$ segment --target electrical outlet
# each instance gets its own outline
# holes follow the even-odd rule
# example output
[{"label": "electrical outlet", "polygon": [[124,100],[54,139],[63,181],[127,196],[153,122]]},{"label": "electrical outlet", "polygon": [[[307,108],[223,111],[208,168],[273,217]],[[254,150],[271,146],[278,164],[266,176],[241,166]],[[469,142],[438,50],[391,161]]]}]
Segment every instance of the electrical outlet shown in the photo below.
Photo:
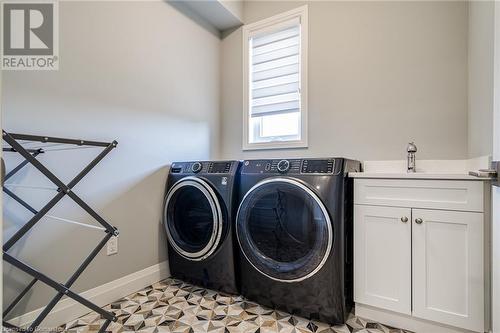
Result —
[{"label": "electrical outlet", "polygon": [[107,254],[108,256],[113,255],[118,253],[118,237],[116,236],[114,236],[110,238],[107,243]]}]

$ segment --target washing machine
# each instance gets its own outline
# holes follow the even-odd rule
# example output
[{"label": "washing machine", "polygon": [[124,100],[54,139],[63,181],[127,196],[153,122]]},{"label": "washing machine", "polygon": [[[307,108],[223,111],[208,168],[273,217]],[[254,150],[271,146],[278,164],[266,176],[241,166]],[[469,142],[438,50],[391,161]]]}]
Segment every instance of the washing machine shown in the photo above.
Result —
[{"label": "washing machine", "polygon": [[238,264],[241,280],[241,292],[247,298],[263,305],[308,318],[332,324],[344,323],[353,303],[353,181],[347,177],[348,172],[360,171],[360,162],[342,158],[323,158],[319,159],[245,160],[240,170],[239,205],[235,223],[239,252]]},{"label": "washing machine", "polygon": [[163,224],[167,235],[169,266],[172,277],[203,287],[232,294],[238,293],[237,281],[235,273],[233,231],[234,214],[237,208],[236,195],[237,176],[240,161],[198,161],[196,162],[174,162],[171,166],[167,180],[163,214]]}]

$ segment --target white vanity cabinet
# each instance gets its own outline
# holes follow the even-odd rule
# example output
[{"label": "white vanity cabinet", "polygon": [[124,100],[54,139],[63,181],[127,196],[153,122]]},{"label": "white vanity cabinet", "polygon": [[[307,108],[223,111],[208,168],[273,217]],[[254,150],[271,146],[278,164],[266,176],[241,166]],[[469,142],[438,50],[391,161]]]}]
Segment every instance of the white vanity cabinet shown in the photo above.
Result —
[{"label": "white vanity cabinet", "polygon": [[[488,317],[485,305],[488,300],[489,257],[487,247],[487,224],[489,204],[488,186],[481,180],[397,179],[355,178],[354,183],[354,294],[357,314],[363,317],[367,313],[358,313],[358,309],[372,309],[368,315],[387,309],[388,314],[400,314],[399,321],[391,323],[400,327],[416,330],[420,327],[430,327],[435,323],[451,327],[438,332],[453,331],[452,327],[478,332],[485,332],[488,327]],[[385,320],[379,317],[370,319]]]},{"label": "white vanity cabinet", "polygon": [[[354,267],[354,282],[355,286],[354,293],[355,301],[366,304],[406,314],[411,314],[411,237],[411,209],[407,208],[360,205],[355,205],[354,216]],[[406,219],[406,224],[400,221]]]},{"label": "white vanity cabinet", "polygon": [[[412,227],[412,253],[413,315],[420,318],[427,319],[477,331],[484,332],[485,277],[484,268],[483,213],[413,209],[412,214],[414,223]],[[415,221],[422,221],[419,225]]]}]

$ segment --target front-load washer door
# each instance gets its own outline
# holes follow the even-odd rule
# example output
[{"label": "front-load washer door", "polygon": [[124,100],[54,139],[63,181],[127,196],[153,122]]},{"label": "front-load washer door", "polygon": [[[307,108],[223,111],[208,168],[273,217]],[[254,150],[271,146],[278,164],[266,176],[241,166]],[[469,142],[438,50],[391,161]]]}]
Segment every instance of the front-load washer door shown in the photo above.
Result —
[{"label": "front-load washer door", "polygon": [[297,180],[289,178],[269,178],[258,183],[247,192],[240,204],[237,216],[236,226],[237,238],[242,252],[254,268],[271,279],[284,282],[297,282],[311,277],[323,267],[331,251],[333,239],[333,232],[330,217],[324,205],[316,193],[303,183]]},{"label": "front-load washer door", "polygon": [[210,256],[218,247],[221,237],[223,226],[222,227],[223,220],[219,201],[215,193],[209,184],[202,179],[195,177],[186,177],[174,184],[167,194],[165,200],[163,221],[167,234],[168,240],[173,249],[180,255],[189,260],[203,260]]}]

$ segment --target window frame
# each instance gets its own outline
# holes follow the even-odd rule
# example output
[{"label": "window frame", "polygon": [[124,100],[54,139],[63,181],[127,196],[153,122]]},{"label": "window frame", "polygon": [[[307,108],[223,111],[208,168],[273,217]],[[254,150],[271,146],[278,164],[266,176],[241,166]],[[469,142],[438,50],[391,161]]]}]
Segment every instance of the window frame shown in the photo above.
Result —
[{"label": "window frame", "polygon": [[[308,64],[308,6],[305,5],[289,11],[249,24],[244,25],[242,29],[243,51],[243,132],[242,149],[247,150],[270,149],[302,148],[308,148],[308,125],[307,121],[308,92],[307,72]],[[275,141],[268,141],[251,143],[249,134],[250,112],[250,84],[249,80],[250,74],[249,40],[252,36],[274,30],[280,25],[297,18],[300,20],[301,29],[300,42],[300,128],[301,140]]]}]

